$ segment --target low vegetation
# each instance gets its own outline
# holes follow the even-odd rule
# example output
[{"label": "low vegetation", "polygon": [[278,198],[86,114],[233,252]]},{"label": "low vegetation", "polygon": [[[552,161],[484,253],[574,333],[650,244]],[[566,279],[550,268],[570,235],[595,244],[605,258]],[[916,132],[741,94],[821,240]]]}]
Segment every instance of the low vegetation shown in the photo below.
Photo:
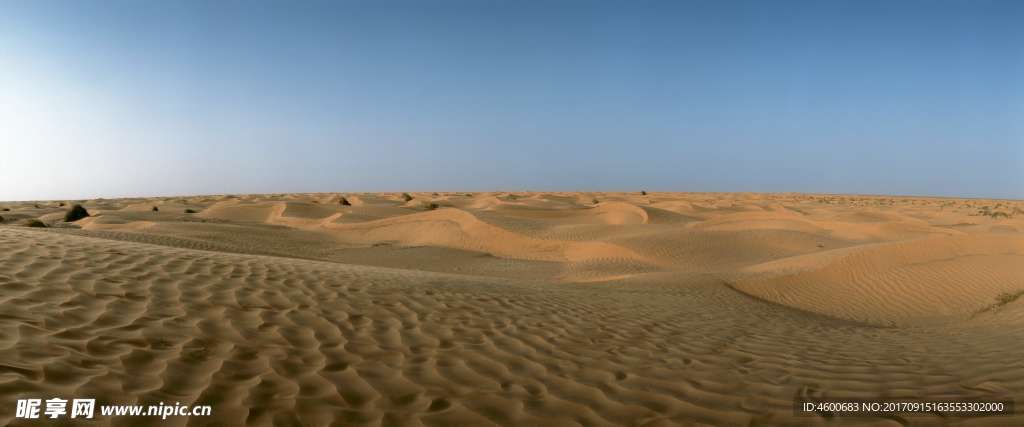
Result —
[{"label": "low vegetation", "polygon": [[347,198],[343,196],[340,196],[339,204],[343,206],[351,206],[351,204]]},{"label": "low vegetation", "polygon": [[641,193],[641,195],[646,196],[647,194],[648,193],[644,190],[642,190]]},{"label": "low vegetation", "polygon": [[189,214],[193,214],[198,212],[192,209],[186,209],[185,208],[184,213]]},{"label": "low vegetation", "polygon": [[159,210],[160,209],[156,206],[153,206],[152,209],[153,212],[158,212]]},{"label": "low vegetation", "polygon": [[46,228],[47,226],[46,224],[41,221],[37,219],[29,219],[23,224],[27,227],[40,228]]},{"label": "low vegetation", "polygon": [[1010,218],[1013,216],[1008,212],[997,210],[993,210],[999,208],[1003,206],[1002,204],[998,204],[994,207],[990,206],[984,206],[977,210],[976,214],[969,214],[972,216],[986,216],[990,217],[994,219],[1003,218]]},{"label": "low vegetation", "polygon": [[83,206],[79,204],[75,204],[67,211],[64,217],[64,222],[73,222],[90,216],[87,210]]},{"label": "low vegetation", "polygon": [[407,202],[413,200],[413,196],[412,196],[408,193],[402,193],[402,198]]},{"label": "low vegetation", "polygon": [[1024,289],[1011,292],[1005,292],[1001,293],[995,297],[995,303],[987,306],[977,311],[975,315],[996,310],[1017,300],[1024,296]]},{"label": "low vegetation", "polygon": [[429,203],[426,205],[426,209],[429,210],[435,210],[439,208],[440,206],[439,204],[435,203]]},{"label": "low vegetation", "polygon": [[1024,289],[1013,292],[1006,292],[999,294],[996,298],[997,303],[994,305],[997,307],[1009,304],[1024,296]]}]

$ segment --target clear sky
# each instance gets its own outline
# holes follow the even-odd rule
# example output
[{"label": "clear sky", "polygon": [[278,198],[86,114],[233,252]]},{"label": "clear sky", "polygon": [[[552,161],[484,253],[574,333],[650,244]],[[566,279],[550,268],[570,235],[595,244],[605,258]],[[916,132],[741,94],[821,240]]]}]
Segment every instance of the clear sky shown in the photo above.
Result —
[{"label": "clear sky", "polygon": [[845,1],[459,1],[451,0],[291,2],[207,1],[0,1],[0,200],[298,191],[539,190],[780,191],[910,194],[1024,198],[1024,2],[1011,0]]}]

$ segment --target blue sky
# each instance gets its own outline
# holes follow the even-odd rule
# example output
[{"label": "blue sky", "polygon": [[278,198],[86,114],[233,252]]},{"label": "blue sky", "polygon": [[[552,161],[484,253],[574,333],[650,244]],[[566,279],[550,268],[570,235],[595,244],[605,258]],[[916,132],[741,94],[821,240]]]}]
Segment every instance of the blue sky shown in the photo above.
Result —
[{"label": "blue sky", "polygon": [[359,1],[305,2],[165,1],[0,1],[0,200],[85,198],[151,195],[307,191],[525,190],[781,191],[906,194],[1024,198],[1024,2],[1014,1],[569,1]]}]

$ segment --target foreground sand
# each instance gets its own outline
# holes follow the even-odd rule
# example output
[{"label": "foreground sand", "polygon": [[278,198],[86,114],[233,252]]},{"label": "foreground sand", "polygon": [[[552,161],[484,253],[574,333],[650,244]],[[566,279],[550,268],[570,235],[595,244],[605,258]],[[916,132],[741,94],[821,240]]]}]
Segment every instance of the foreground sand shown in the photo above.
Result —
[{"label": "foreground sand", "polygon": [[[1024,398],[1024,298],[1017,298],[1024,289],[1024,202],[806,195],[714,194],[421,194],[407,202],[398,194],[346,194],[347,207],[335,193],[85,201],[94,216],[65,225],[57,202],[0,203],[0,274],[0,424],[11,422],[16,398],[92,396],[105,403],[174,401],[214,405],[212,418],[176,418],[162,424],[295,425],[1024,425],[1024,415],[967,419],[924,416],[901,419],[795,417],[793,397],[932,398]],[[100,418],[96,424],[138,424],[146,419]],[[36,217],[52,227],[31,229],[17,224]]]}]

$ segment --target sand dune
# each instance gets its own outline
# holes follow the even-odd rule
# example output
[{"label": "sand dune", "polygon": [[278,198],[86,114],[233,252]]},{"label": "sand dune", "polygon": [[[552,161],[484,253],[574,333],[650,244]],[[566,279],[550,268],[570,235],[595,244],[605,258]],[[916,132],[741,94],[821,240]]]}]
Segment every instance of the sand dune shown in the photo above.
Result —
[{"label": "sand dune", "polygon": [[[173,418],[160,425],[571,425],[644,426],[907,425],[1024,425],[1024,415],[963,418],[937,416],[844,418],[794,415],[793,397],[920,399],[1024,399],[1024,214],[1023,202],[835,195],[659,193],[412,193],[364,194],[332,193],[189,197],[84,201],[92,216],[68,224],[62,220],[70,201],[0,202],[0,297],[0,403],[0,424],[19,425],[12,401],[33,397],[94,397],[105,404],[171,401],[214,406],[213,418]],[[150,423],[154,420],[99,418],[93,425]],[[49,228],[22,227],[29,218],[43,221]]]},{"label": "sand dune", "polygon": [[275,210],[280,203],[276,202],[246,202],[232,199],[217,202],[199,212],[197,215],[202,218],[226,220],[236,222],[255,222],[259,223],[268,221],[274,213]]},{"label": "sand dune", "polygon": [[570,262],[596,258],[641,258],[638,254],[611,244],[600,242],[559,242],[529,238],[485,223],[468,212],[449,208],[443,208],[430,211],[356,224],[325,224],[326,228],[334,232],[338,239],[346,242],[370,244],[377,242],[394,242],[404,246],[436,246],[478,251],[505,258],[547,261],[565,261]]},{"label": "sand dune", "polygon": [[999,295],[1024,289],[1024,236],[977,235],[973,236],[941,237],[854,247],[774,261],[751,267],[745,270],[773,277],[746,279],[735,285],[737,289],[767,300],[823,314],[880,325],[912,323],[926,321],[961,320],[994,304]]}]

